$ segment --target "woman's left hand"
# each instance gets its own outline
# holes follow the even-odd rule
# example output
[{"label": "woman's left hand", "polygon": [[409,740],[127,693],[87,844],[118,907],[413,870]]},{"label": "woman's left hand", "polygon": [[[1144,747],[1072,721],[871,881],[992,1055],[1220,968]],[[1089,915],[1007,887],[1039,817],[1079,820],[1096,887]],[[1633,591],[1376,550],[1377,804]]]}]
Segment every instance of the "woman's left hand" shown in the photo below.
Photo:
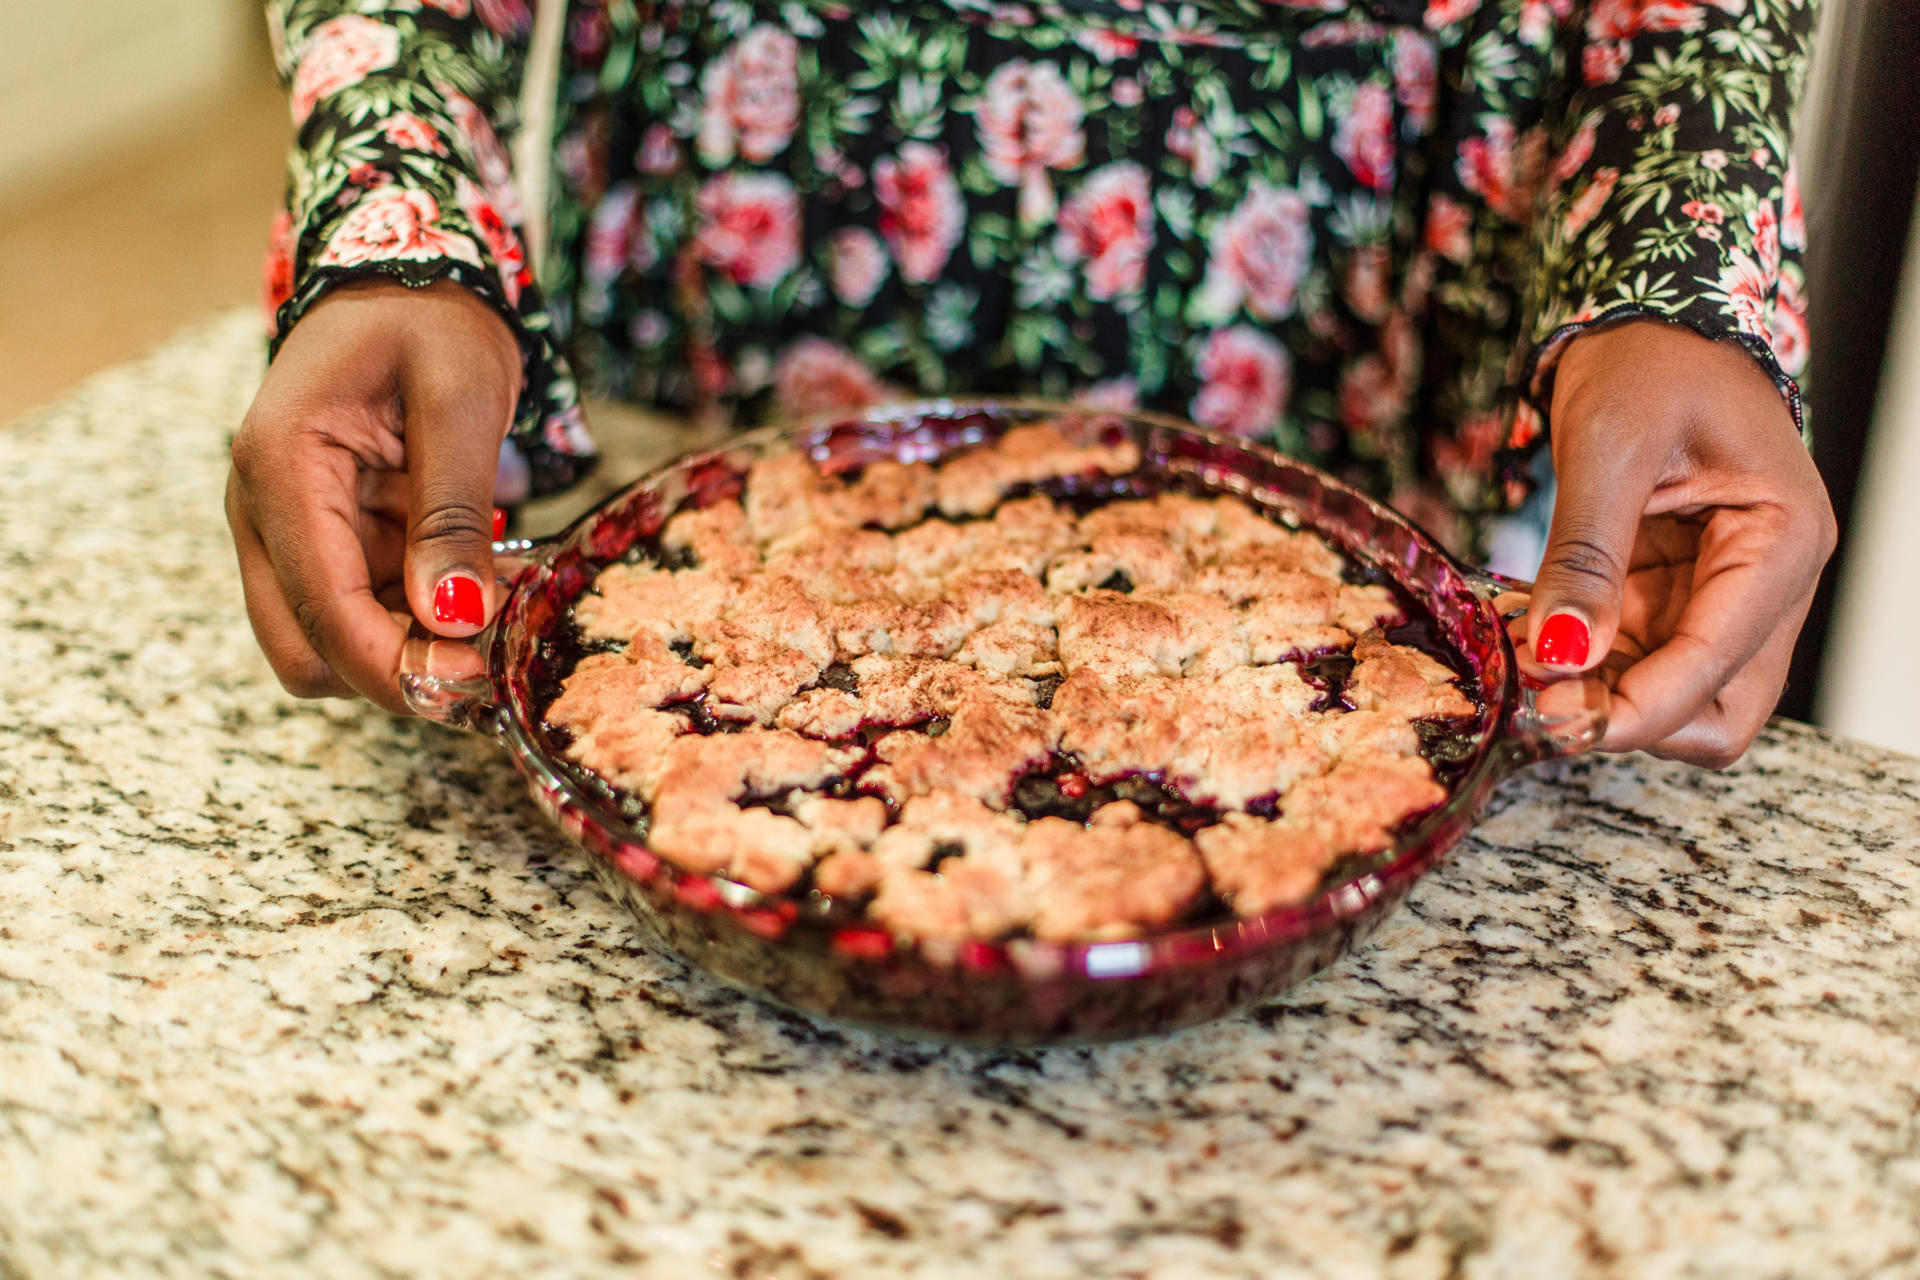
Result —
[{"label": "woman's left hand", "polygon": [[1597,670],[1613,692],[1603,750],[1637,750],[1717,768],[1737,761],[1771,714],[1783,689],[1793,646],[1838,533],[1826,491],[1781,395],[1757,362],[1742,347],[1657,321],[1634,320],[1582,333],[1570,340],[1559,361],[1552,402],[1552,453],[1559,485],[1549,539],[1525,626],[1535,660],[1553,674]]}]

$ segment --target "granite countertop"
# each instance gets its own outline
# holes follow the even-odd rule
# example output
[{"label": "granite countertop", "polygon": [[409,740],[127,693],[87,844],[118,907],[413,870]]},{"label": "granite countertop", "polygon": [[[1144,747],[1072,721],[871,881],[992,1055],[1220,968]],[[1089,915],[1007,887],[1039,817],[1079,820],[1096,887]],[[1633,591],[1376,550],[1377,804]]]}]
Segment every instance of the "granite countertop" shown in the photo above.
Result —
[{"label": "granite countertop", "polygon": [[221,512],[225,436],[248,404],[261,354],[250,317],[209,323],[0,432],[0,638],[0,1277],[600,1274],[765,1277],[1846,1277],[1920,1274],[1920,761],[1782,723],[1724,775],[1629,756],[1553,765],[1505,785],[1483,825],[1356,956],[1248,1016],[1155,1041],[1048,1052],[982,1052],[887,1040],[770,1011],[641,944],[486,741],[342,703],[300,704],[282,695],[248,635]]}]

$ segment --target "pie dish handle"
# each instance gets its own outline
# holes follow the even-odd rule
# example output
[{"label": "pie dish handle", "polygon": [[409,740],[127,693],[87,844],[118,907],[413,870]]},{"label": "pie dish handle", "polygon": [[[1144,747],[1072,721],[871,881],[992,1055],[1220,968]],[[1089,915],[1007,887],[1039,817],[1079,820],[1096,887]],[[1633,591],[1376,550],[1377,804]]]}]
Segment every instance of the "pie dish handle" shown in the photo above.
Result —
[{"label": "pie dish handle", "polygon": [[514,539],[493,542],[494,563],[502,603],[485,629],[467,639],[451,639],[431,634],[415,621],[403,646],[398,675],[400,691],[409,709],[425,719],[496,736],[504,725],[504,711],[498,699],[489,657],[497,630],[506,612],[506,600],[526,572],[547,562],[558,548],[558,541]]},{"label": "pie dish handle", "polygon": [[1546,673],[1532,663],[1521,632],[1513,625],[1526,616],[1534,584],[1483,570],[1471,570],[1466,576],[1475,593],[1508,624],[1519,672],[1517,701],[1508,720],[1507,743],[1518,767],[1581,754],[1595,748],[1606,733],[1609,693],[1604,683],[1592,674],[1576,678],[1542,679]]}]

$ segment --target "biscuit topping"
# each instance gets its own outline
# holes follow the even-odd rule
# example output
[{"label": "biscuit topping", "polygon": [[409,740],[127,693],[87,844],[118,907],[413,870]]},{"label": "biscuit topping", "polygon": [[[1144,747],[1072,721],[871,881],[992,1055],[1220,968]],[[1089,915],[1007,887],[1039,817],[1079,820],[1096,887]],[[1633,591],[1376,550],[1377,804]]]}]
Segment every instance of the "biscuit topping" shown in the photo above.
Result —
[{"label": "biscuit topping", "polygon": [[1084,444],[1046,424],[1022,427],[940,464],[873,462],[849,477],[825,474],[802,452],[757,460],[740,496],[678,513],[664,527],[653,562],[609,565],[573,610],[579,634],[602,649],[580,660],[545,713],[576,764],[645,802],[651,847],[678,866],[776,893],[804,888],[863,907],[874,922],[903,936],[954,940],[1022,935],[1055,940],[1126,938],[1223,907],[1247,916],[1306,901],[1341,857],[1375,854],[1448,794],[1421,753],[1423,723],[1478,715],[1453,669],[1419,646],[1394,642],[1404,606],[1387,588],[1349,581],[1345,558],[1317,534],[1285,526],[1238,497],[1171,492],[1088,501],[1081,493],[1139,466],[1133,443]]}]

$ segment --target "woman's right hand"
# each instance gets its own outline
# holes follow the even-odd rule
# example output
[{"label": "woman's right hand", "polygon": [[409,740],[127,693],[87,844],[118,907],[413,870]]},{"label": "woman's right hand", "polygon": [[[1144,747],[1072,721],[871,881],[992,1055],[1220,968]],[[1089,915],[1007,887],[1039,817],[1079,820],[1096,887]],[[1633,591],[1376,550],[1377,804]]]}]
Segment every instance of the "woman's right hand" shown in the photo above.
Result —
[{"label": "woman's right hand", "polygon": [[336,287],[290,330],[233,442],[226,502],[253,631],[282,685],[299,697],[360,695],[398,714],[407,712],[397,684],[401,649],[413,618],[441,637],[466,637],[480,630],[494,609],[496,589],[491,556],[493,496],[500,451],[522,383],[521,351],[507,323],[479,296],[447,280],[417,290],[384,279]]}]

